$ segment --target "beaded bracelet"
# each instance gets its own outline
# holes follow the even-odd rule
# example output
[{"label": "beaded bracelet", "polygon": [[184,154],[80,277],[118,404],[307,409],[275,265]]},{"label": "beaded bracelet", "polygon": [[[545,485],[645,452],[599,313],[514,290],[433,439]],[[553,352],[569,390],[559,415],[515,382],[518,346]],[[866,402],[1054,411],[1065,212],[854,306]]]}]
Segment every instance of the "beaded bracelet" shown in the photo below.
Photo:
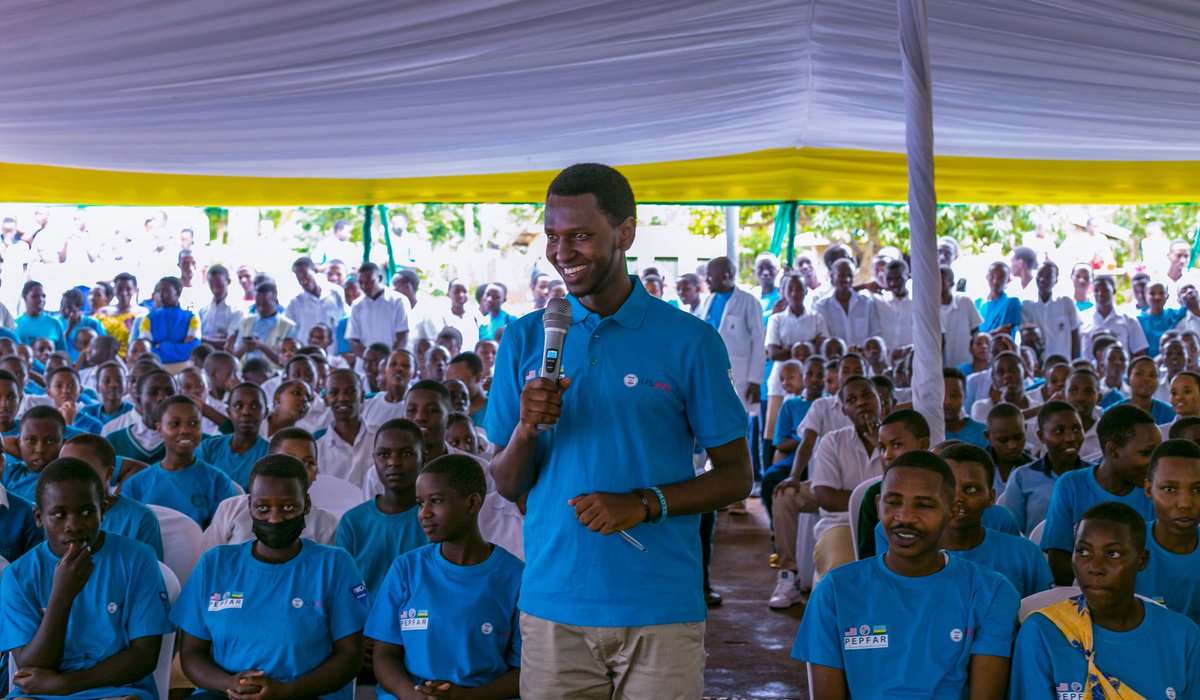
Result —
[{"label": "beaded bracelet", "polygon": [[651,510],[649,501],[643,489],[634,489],[633,494],[640,500],[644,510],[644,518],[643,522],[647,522],[651,521]]}]

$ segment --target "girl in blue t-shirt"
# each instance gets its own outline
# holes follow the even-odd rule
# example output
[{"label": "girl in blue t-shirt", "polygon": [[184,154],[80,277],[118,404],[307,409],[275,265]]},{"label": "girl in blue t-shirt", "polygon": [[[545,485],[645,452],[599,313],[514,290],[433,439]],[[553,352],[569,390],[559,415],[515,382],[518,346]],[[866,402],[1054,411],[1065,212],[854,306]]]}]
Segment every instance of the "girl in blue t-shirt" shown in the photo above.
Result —
[{"label": "girl in blue t-shirt", "polygon": [[352,700],[352,682],[362,666],[363,643],[362,632],[367,610],[366,590],[350,556],[339,549],[299,538],[312,505],[307,495],[308,475],[303,464],[292,456],[277,454],[261,458],[251,471],[249,500],[255,541],[216,547],[203,555],[172,611],[171,618],[181,629],[181,663],[184,673],[199,689],[198,696],[222,699],[239,695],[281,696]]},{"label": "girl in blue t-shirt", "polygon": [[501,699],[519,695],[521,647],[517,603],[524,564],[503,549],[485,541],[478,530],[478,515],[488,488],[481,466],[468,455],[447,455],[432,461],[421,469],[415,488],[420,522],[432,544],[397,557],[377,595],[366,626],[366,635],[375,642],[373,659],[379,698],[439,696],[458,696],[463,689],[472,689],[471,697]]},{"label": "girl in blue t-shirt", "polygon": [[81,459],[55,459],[41,474],[36,495],[36,514],[47,540],[15,562],[0,580],[0,650],[11,651],[17,670],[12,680],[18,697],[50,698],[67,696],[87,699],[121,697],[156,700],[157,693],[152,675],[158,660],[162,635],[172,631],[167,618],[168,599],[160,569],[152,551],[145,545],[122,536],[101,531],[104,487],[99,475]]}]

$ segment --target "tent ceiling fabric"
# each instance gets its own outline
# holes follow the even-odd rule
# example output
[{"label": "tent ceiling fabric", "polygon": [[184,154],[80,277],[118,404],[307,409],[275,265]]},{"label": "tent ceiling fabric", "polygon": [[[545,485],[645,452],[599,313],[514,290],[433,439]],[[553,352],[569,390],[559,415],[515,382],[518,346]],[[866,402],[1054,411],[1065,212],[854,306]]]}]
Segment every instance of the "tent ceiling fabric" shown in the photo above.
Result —
[{"label": "tent ceiling fabric", "polygon": [[[550,171],[583,159],[625,165],[669,163],[785,150],[802,166],[809,153],[862,152],[888,167],[868,168],[857,179],[893,177],[895,154],[903,153],[904,128],[895,3],[887,0],[700,0],[649,3],[626,0],[426,0],[413,2],[297,0],[246,3],[227,0],[110,0],[100,3],[59,3],[19,0],[5,6],[5,42],[0,54],[0,163],[0,198],[30,201],[55,190],[44,182],[69,171],[23,168],[24,164],[105,171],[255,178],[260,197],[279,201],[263,177],[406,182],[391,193],[441,192],[427,178]],[[938,155],[1054,161],[1163,161],[1169,200],[1200,198],[1200,49],[1200,13],[1194,0],[932,0],[929,4],[936,147]],[[676,183],[670,192],[690,191],[697,200],[769,199],[903,200],[903,165],[898,179],[856,194],[859,183],[810,197],[822,173],[785,170],[774,188]],[[142,190],[146,199],[213,199],[225,191],[210,178],[164,178],[160,191]],[[939,188],[1025,200],[1003,179],[1029,172],[998,167],[991,180],[965,185],[944,178],[939,160]],[[127,201],[130,184],[100,182],[74,201]],[[1139,188],[1118,172],[1100,199],[1129,197]],[[346,198],[380,191],[377,182],[350,182],[340,188]],[[246,183],[231,179],[223,188],[244,193]],[[1138,163],[1130,171],[1153,171],[1153,163]],[[528,200],[511,192],[495,199]]]}]

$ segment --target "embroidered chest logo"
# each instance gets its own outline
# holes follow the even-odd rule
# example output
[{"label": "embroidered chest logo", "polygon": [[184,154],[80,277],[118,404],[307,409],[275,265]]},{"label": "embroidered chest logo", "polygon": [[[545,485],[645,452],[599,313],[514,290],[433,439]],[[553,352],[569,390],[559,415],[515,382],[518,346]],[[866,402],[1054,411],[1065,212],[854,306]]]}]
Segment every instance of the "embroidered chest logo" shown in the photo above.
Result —
[{"label": "embroidered chest logo", "polygon": [[629,373],[624,376],[622,381],[625,386],[629,388],[633,388],[639,385],[668,393],[672,391],[670,383],[646,378],[639,378],[636,374]]},{"label": "embroidered chest logo", "polygon": [[889,647],[887,629],[886,625],[868,625],[864,624],[857,627],[850,627],[844,632],[843,641],[843,647],[846,651],[866,649],[885,648]]},{"label": "embroidered chest logo", "polygon": [[213,593],[209,600],[208,611],[213,612],[229,609],[239,609],[243,607],[244,597],[241,592],[227,592],[223,593]]},{"label": "embroidered chest logo", "polygon": [[429,615],[427,610],[418,610],[413,607],[405,611],[401,611],[400,617],[401,631],[413,631],[428,630]]},{"label": "embroidered chest logo", "polygon": [[1082,684],[1078,682],[1069,683],[1058,683],[1055,688],[1056,693],[1055,696],[1056,700],[1085,700],[1085,696]]}]

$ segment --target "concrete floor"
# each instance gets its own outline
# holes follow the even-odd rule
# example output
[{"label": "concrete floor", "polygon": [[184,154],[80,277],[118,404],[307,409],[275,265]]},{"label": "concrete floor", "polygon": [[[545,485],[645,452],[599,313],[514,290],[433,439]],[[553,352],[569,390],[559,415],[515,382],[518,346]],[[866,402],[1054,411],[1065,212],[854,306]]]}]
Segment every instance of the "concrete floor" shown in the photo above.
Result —
[{"label": "concrete floor", "polygon": [[802,604],[783,611],[771,611],[766,604],[774,586],[777,570],[769,567],[767,562],[772,549],[766,514],[757,498],[746,501],[750,514],[734,516],[722,511],[719,515],[711,574],[713,585],[724,596],[723,606],[709,610],[706,645],[708,653],[705,688],[706,697],[738,699],[807,699],[806,675],[803,664],[790,658],[790,652],[803,610]]}]

